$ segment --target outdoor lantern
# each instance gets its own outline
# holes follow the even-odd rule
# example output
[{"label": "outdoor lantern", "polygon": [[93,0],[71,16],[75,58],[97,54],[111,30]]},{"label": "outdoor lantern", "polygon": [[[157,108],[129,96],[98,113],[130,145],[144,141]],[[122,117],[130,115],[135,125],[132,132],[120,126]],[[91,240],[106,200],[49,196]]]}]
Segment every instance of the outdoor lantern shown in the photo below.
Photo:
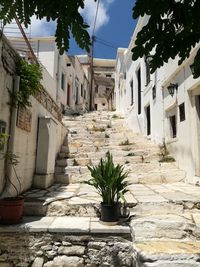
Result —
[{"label": "outdoor lantern", "polygon": [[178,88],[178,84],[176,83],[177,84],[170,83],[170,84],[167,88],[170,95],[173,97],[175,90],[179,89]]},{"label": "outdoor lantern", "polygon": [[153,58],[153,56],[151,55],[146,56],[146,60],[145,58],[147,64],[149,65],[151,62]]},{"label": "outdoor lantern", "polygon": [[190,65],[190,69],[193,75],[194,75],[195,71],[194,67],[194,63]]}]

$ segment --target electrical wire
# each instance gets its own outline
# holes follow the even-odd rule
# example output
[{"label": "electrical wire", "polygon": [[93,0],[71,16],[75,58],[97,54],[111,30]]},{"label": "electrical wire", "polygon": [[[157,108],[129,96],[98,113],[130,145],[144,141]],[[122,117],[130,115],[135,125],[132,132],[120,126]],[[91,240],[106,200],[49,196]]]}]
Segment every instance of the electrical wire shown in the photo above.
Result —
[{"label": "electrical wire", "polygon": [[97,36],[95,36],[96,39],[105,43],[114,47],[118,47],[120,46],[113,43],[101,38]]},{"label": "electrical wire", "polygon": [[101,0],[97,0],[97,5],[95,17],[93,30],[92,35],[93,36],[94,36],[96,28],[97,18],[99,9],[100,1]]},{"label": "electrical wire", "polygon": [[119,49],[118,48],[111,45],[105,43],[98,40],[96,40],[96,43],[101,44],[108,47],[113,49],[115,50]]}]

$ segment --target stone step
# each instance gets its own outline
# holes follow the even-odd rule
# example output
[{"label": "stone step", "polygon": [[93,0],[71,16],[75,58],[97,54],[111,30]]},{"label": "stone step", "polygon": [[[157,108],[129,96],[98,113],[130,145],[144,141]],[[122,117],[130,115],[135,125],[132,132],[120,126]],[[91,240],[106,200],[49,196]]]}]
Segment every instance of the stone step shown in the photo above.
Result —
[{"label": "stone step", "polygon": [[[132,218],[136,220],[136,224],[139,228],[140,223],[139,218],[149,216],[149,221],[151,216],[158,215],[157,220],[158,221],[160,215],[172,214],[181,216],[187,219],[189,213],[192,218],[191,220],[197,225],[200,225],[199,206],[198,204],[199,200],[199,188],[194,186],[189,186],[183,183],[177,183],[173,184],[151,185],[133,184],[129,186],[129,192],[124,195],[128,206],[131,210],[131,214],[137,216]],[[27,191],[24,195],[25,197],[25,212],[29,215],[34,214],[32,215],[37,215],[62,216],[66,215],[81,216],[95,216],[99,214],[99,206],[101,199],[93,187],[83,184],[75,184],[63,185],[60,183],[52,186],[45,190],[36,189]],[[43,203],[49,199],[57,200],[47,206],[43,206]],[[195,233],[200,237],[200,231]],[[87,176],[83,176],[84,180]],[[62,200],[58,200],[61,196]]]},{"label": "stone step", "polygon": [[[163,171],[147,173],[142,173],[138,174],[134,173],[129,173],[128,179],[129,183],[134,184],[148,184],[152,185],[157,184],[161,184],[184,181],[183,180],[185,176],[185,173],[180,170],[179,171],[175,170],[165,171],[163,169]],[[69,166],[67,167],[57,167],[55,168],[56,172],[55,176],[56,182],[60,182],[59,181],[57,177],[62,177],[63,174],[69,182],[70,183],[78,183],[82,182],[91,178],[90,173],[87,167],[81,166]]]},{"label": "stone step", "polygon": [[151,144],[146,143],[144,146],[144,141],[138,142],[131,142],[130,140],[130,145],[120,145],[127,141],[127,139],[122,139],[116,138],[116,140],[112,138],[112,137],[109,133],[105,132],[100,136],[95,136],[91,135],[83,136],[69,137],[68,140],[68,145],[69,145],[73,146],[74,144],[79,146],[88,145],[98,145],[103,147],[108,145],[113,147],[113,148],[117,147],[117,149],[121,149],[128,148],[128,149],[136,147],[143,147],[141,148],[147,147],[152,148],[158,152],[159,153],[160,152],[158,148]]},{"label": "stone step", "polygon": [[192,241],[188,242],[184,242],[180,241],[179,242],[173,241],[158,241],[160,242],[152,241],[143,242],[134,244],[134,247],[137,251],[137,255],[138,261],[137,259],[138,266],[143,267],[167,267],[171,266],[176,267],[199,267],[200,257],[199,253],[200,249],[200,242]]},{"label": "stone step", "polygon": [[[161,175],[163,174],[167,175],[168,172],[170,176],[172,174],[174,174],[176,173],[181,175],[181,178],[184,174],[185,176],[185,172],[181,170],[177,169],[176,164],[174,163],[161,163],[157,162],[147,163],[139,163],[136,159],[136,163],[132,163],[126,164],[124,166],[124,170],[129,172],[129,174],[147,175],[156,173]],[[73,173],[78,174],[78,173],[82,174],[89,173],[89,171],[87,167],[85,166],[68,166],[62,168],[63,172],[68,173],[68,174]]]},{"label": "stone step", "polygon": [[64,173],[55,173],[54,180],[55,183],[58,183],[68,185],[70,183],[69,179],[69,175]]},{"label": "stone step", "polygon": [[139,242],[143,241],[144,242],[152,240],[164,240],[168,241],[172,240],[175,241],[180,240],[187,241],[195,238],[195,234],[200,231],[199,226],[194,223],[191,214],[182,214],[178,215],[172,214],[164,214],[166,215],[159,214],[159,215],[143,216],[138,217],[132,219],[130,224],[132,229],[132,233],[134,237],[134,242]]},{"label": "stone step", "polygon": [[68,153],[69,151],[69,150],[68,146],[64,145],[61,147],[61,148],[60,152],[63,153]]},{"label": "stone step", "polygon": [[[144,146],[140,146],[136,145],[132,146],[113,146],[109,145],[105,146],[100,146],[97,144],[96,146],[92,145],[85,145],[77,147],[73,147],[71,146],[69,150],[69,153],[80,153],[97,152],[105,152],[109,151],[113,154],[122,151],[127,152],[127,154],[134,151],[135,150],[141,150],[145,147]],[[147,148],[150,152],[150,154],[158,154],[159,151],[153,147],[146,146],[146,150]]]},{"label": "stone step", "polygon": [[[101,158],[89,158],[85,157],[87,158],[76,158],[64,159],[66,158],[56,160],[56,166],[60,167],[73,166],[83,166],[92,165],[96,165],[99,163],[100,159]],[[143,157],[141,156],[129,156],[128,158],[126,157],[114,157],[113,160],[115,164],[122,164],[122,165],[130,163],[142,163],[143,161]]]},{"label": "stone step", "polygon": [[130,229],[128,223],[125,223],[113,226],[104,225],[100,222],[98,218],[91,217],[85,218],[87,217],[79,217],[79,218],[71,216],[51,217],[45,216],[47,217],[42,217],[38,216],[36,217],[32,217],[26,216],[21,223],[16,225],[10,226],[0,226],[0,233],[23,233],[23,229],[28,229],[29,233],[41,233],[41,234],[46,232],[53,233],[73,234],[73,235],[77,234],[81,235],[88,234],[115,234],[118,236],[130,236]]},{"label": "stone step", "polygon": [[77,127],[78,129],[83,128],[88,129],[92,131],[95,130],[93,131],[99,130],[97,129],[104,127],[102,128],[107,128],[108,125],[111,125],[110,120],[104,121],[106,120],[102,121],[104,120],[98,121],[97,122],[95,121],[90,120],[84,121],[86,120],[82,121],[67,121],[65,120],[63,121],[66,127],[69,128]]},{"label": "stone step", "polygon": [[[134,149],[130,151],[116,150],[110,150],[110,151],[112,154],[113,158],[118,157],[126,158],[127,159],[131,156],[143,156],[145,159],[149,160],[153,160],[157,159],[157,162],[160,158],[157,153],[157,152],[153,154],[152,150],[148,149]],[[68,156],[71,158],[95,158],[100,160],[101,157],[105,158],[106,154],[107,151],[101,151],[103,152],[97,151],[95,152],[89,152],[74,154],[76,153],[71,153],[63,155],[63,153],[61,153],[61,156]]]}]

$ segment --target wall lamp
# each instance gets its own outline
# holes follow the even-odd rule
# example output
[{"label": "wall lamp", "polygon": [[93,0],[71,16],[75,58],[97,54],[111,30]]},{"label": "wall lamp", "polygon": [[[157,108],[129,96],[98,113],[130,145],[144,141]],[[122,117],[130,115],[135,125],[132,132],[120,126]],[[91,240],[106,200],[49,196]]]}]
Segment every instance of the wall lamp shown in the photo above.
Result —
[{"label": "wall lamp", "polygon": [[150,64],[153,58],[153,56],[151,55],[147,55],[149,56],[146,56],[145,60],[148,65]]},{"label": "wall lamp", "polygon": [[173,97],[175,90],[179,89],[178,88],[178,84],[176,83],[177,84],[170,83],[170,84],[167,88],[170,95]]}]

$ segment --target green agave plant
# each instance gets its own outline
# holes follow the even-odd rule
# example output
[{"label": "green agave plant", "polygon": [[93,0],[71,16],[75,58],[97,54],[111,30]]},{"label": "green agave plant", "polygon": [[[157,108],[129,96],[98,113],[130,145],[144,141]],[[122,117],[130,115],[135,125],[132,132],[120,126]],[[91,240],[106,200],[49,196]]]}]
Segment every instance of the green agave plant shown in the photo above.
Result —
[{"label": "green agave plant", "polygon": [[112,154],[110,152],[106,152],[106,158],[104,161],[101,157],[100,163],[96,166],[88,166],[89,171],[90,170],[92,178],[89,180],[84,182],[87,184],[95,187],[97,191],[102,198],[103,205],[104,204],[111,205],[117,202],[118,202],[121,197],[125,202],[124,195],[128,190],[127,188],[129,184],[127,180],[126,179],[128,175],[128,172],[125,172],[123,166],[118,164],[114,166]]}]

